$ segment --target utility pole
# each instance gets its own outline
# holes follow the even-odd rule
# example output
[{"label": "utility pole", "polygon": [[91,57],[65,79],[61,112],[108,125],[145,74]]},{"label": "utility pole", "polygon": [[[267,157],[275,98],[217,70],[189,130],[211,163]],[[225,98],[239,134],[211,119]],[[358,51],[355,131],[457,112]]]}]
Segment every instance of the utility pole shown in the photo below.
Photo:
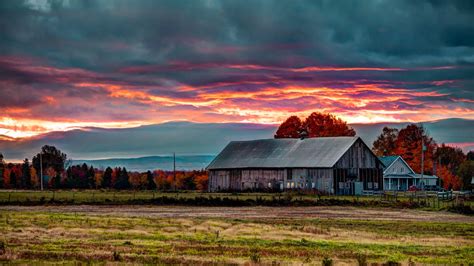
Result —
[{"label": "utility pole", "polygon": [[41,191],[43,191],[43,171],[42,156],[42,150],[39,155],[40,155],[40,173],[41,183],[40,181],[41,185]]},{"label": "utility pole", "polygon": [[423,177],[424,179],[424,153],[425,149],[423,135],[422,133],[421,140],[422,145],[421,149],[422,147],[421,158],[421,176],[420,180],[423,185],[422,189],[423,191],[425,186],[424,182]]},{"label": "utility pole", "polygon": [[174,187],[174,191],[176,191],[176,164],[175,157],[175,153],[173,153],[173,179]]}]

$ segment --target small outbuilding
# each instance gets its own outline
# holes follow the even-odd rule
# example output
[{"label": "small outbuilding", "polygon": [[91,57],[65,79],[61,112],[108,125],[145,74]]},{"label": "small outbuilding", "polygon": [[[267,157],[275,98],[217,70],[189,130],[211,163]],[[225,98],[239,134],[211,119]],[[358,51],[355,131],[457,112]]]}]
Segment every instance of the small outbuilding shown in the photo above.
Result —
[{"label": "small outbuilding", "polygon": [[207,167],[209,171],[209,191],[271,190],[276,191],[297,189],[302,190],[316,190],[331,194],[362,194],[362,190],[383,190],[383,165],[377,157],[360,138],[356,137],[329,137],[298,139],[266,139],[246,141],[233,141],[228,144]]}]

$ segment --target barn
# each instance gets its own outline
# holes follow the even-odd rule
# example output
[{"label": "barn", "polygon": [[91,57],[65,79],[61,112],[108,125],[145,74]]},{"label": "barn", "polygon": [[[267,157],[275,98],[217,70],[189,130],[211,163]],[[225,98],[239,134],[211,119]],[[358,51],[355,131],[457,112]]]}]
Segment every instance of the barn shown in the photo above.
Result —
[{"label": "barn", "polygon": [[209,174],[209,191],[275,190],[315,190],[331,194],[345,195],[350,194],[360,194],[364,190],[383,190],[383,165],[377,157],[359,137],[329,137],[298,139],[266,139],[246,141],[233,141],[228,144],[207,167]]}]

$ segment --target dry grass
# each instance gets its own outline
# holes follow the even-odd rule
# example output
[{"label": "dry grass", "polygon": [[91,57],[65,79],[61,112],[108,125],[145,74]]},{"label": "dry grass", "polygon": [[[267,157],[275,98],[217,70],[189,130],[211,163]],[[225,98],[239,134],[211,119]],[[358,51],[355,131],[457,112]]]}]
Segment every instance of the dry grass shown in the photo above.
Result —
[{"label": "dry grass", "polygon": [[[277,218],[274,213],[281,213],[281,208],[265,209],[264,215],[253,215],[249,209],[242,210],[242,217],[237,216],[239,208],[198,208],[203,215],[196,217],[178,214],[187,212],[198,213],[181,207],[169,207],[162,209],[147,207],[133,211],[116,209],[112,211],[98,207],[78,212],[58,207],[28,209],[17,207],[0,210],[0,240],[6,244],[6,252],[0,255],[0,259],[29,263],[41,261],[115,261],[135,263],[177,263],[182,262],[190,264],[227,263],[244,264],[257,259],[264,263],[281,262],[288,264],[320,264],[323,257],[329,257],[339,264],[354,264],[360,254],[364,254],[369,262],[381,263],[391,260],[402,262],[414,261],[424,263],[469,263],[474,261],[474,226],[469,217],[443,216],[444,222],[426,220],[422,215],[434,215],[443,213],[419,213],[420,221],[413,220],[412,212],[403,220],[379,220],[366,221],[356,214],[360,210],[346,209],[345,219],[331,215],[318,219],[301,209],[288,211],[299,214],[290,218],[288,214]],[[227,217],[226,211],[231,212],[233,216]],[[222,211],[221,216],[217,215],[217,210]]]}]

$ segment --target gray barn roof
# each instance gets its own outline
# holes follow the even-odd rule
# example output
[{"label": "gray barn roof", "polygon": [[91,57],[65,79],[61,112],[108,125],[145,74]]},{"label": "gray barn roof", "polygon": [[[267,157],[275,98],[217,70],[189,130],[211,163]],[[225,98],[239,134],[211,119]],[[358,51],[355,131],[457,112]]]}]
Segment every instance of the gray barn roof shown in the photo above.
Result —
[{"label": "gray barn roof", "polygon": [[294,139],[266,139],[246,141],[231,141],[224,149],[210,164],[207,168],[208,170],[219,169],[248,168],[321,168],[332,167],[360,137],[324,137],[320,138]]}]

